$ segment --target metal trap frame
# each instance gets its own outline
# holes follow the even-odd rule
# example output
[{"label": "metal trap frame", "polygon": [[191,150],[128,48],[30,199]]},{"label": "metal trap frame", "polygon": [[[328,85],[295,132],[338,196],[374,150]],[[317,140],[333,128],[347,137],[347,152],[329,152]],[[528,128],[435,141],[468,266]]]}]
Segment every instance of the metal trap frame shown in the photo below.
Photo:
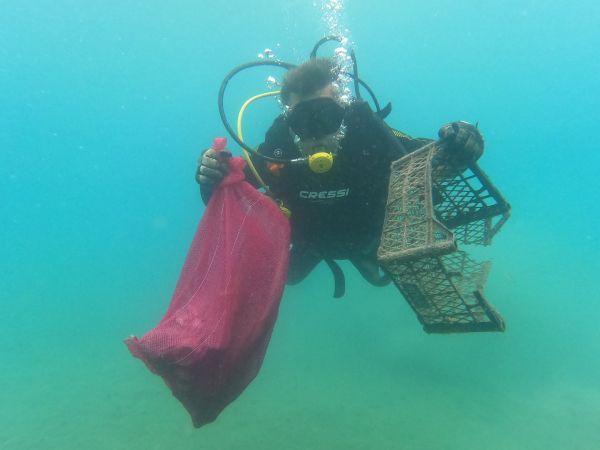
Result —
[{"label": "metal trap frame", "polygon": [[377,258],[415,312],[425,331],[429,333],[446,333],[492,331],[505,331],[505,322],[484,297],[483,289],[491,266],[490,262],[479,263],[470,258],[466,252],[457,250],[459,244],[488,245],[510,216],[510,206],[476,163],[470,164],[466,169],[453,167],[444,152],[443,144],[433,142],[392,163],[385,218]]}]

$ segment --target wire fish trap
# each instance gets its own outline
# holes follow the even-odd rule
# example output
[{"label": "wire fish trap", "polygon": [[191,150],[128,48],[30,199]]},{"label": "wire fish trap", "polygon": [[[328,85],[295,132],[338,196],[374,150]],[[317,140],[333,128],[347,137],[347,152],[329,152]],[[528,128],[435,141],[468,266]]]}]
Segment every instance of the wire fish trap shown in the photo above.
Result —
[{"label": "wire fish trap", "polygon": [[392,163],[385,219],[377,258],[415,312],[425,331],[429,333],[446,333],[488,331],[505,331],[505,322],[484,297],[483,290],[490,268],[491,262],[479,263],[470,258],[466,252],[457,250],[459,244],[488,245],[509,217],[510,206],[476,163],[472,163],[465,169],[457,169],[448,160],[440,143],[434,142]]}]

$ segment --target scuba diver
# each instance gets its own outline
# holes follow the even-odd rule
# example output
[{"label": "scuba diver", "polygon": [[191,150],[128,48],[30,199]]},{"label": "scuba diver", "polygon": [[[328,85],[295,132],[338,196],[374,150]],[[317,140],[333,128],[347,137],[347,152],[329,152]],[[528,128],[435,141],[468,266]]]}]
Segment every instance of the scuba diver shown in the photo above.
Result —
[{"label": "scuba diver", "polygon": [[[332,58],[311,58],[306,63],[289,68],[284,78],[279,96],[285,109],[268,130],[264,141],[250,157],[256,171],[268,187],[267,194],[290,211],[292,236],[287,284],[295,284],[301,281],[323,260],[333,272],[335,283],[334,297],[341,297],[344,292],[344,275],[335,260],[349,260],[370,284],[383,287],[391,280],[381,269],[376,257],[384,218],[391,163],[434,140],[412,138],[389,127],[383,120],[389,109],[373,111],[367,102],[358,97],[343,103],[338,82],[341,70]],[[439,131],[439,136],[445,143],[445,153],[449,159],[458,154],[455,165],[465,165],[479,158],[483,151],[483,139],[476,126],[460,121],[444,125]],[[207,203],[214,188],[225,175],[226,165],[223,159],[229,153],[208,149],[200,157],[196,173],[203,201]],[[255,175],[247,169],[247,181],[260,188]],[[308,161],[304,164],[294,164],[294,161]],[[470,161],[463,160],[468,154]]]}]

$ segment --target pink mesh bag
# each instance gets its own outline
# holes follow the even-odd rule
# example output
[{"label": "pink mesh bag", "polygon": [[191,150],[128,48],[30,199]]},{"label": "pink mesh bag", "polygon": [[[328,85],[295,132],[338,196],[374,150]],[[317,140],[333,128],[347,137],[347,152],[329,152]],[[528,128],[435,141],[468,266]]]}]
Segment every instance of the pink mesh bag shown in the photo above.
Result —
[{"label": "pink mesh bag", "polygon": [[245,181],[243,171],[245,163],[240,157],[229,158],[229,173],[214,192],[197,229],[168,310],[157,326],[140,339],[133,337],[125,341],[132,354],[143,361],[152,372],[162,377],[173,393],[191,415],[195,427],[199,427],[214,420],[227,405],[240,395],[257,374],[262,364],[277,315],[287,273],[290,232],[288,221],[274,202]]}]

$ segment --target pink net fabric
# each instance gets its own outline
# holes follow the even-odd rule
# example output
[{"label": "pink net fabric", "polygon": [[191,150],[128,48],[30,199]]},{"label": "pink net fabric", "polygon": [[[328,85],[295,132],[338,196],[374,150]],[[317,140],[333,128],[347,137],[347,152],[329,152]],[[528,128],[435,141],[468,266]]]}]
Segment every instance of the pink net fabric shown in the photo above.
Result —
[{"label": "pink net fabric", "polygon": [[221,411],[241,393],[257,374],[262,364],[277,315],[287,273],[290,232],[288,221],[274,202],[245,181],[243,171],[245,163],[241,158],[230,158],[228,174],[214,192],[198,227],[167,312],[157,326],[140,339],[133,337],[125,341],[132,354],[143,361],[151,371],[162,377],[173,393],[189,412],[196,427],[214,421]]}]

